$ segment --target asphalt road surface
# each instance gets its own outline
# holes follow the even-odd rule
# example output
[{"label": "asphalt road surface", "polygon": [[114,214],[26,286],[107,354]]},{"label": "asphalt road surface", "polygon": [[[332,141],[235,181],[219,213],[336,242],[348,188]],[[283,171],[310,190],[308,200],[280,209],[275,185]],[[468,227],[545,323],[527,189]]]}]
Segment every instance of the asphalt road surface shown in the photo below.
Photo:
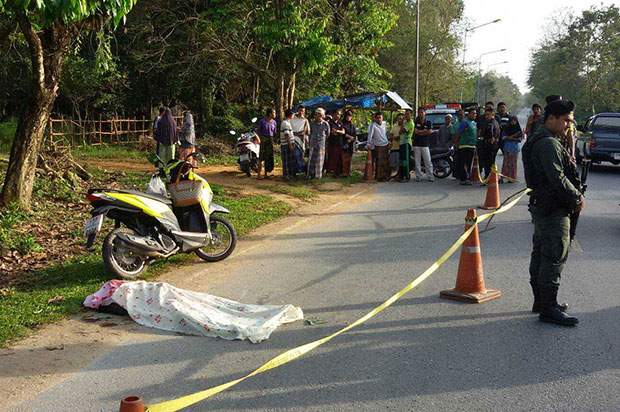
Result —
[{"label": "asphalt road surface", "polygon": [[[581,321],[575,329],[540,323],[530,311],[532,301],[527,272],[533,227],[524,201],[492,221],[496,229],[480,234],[487,287],[499,289],[503,295],[497,300],[477,305],[438,299],[439,292],[454,285],[458,262],[458,252],[430,278],[378,316],[294,362],[255,377],[186,410],[197,411],[368,411],[393,410],[449,411],[458,410],[529,411],[620,411],[620,293],[617,281],[620,270],[620,167],[595,166],[591,172],[586,206],[564,276],[560,294]],[[333,209],[315,225],[300,225],[247,253],[252,260],[209,286],[204,292],[252,303],[277,304],[290,303],[302,307],[307,317],[323,317],[327,324],[311,326],[299,322],[278,328],[269,340],[257,345],[154,331],[147,341],[126,341],[59,385],[44,392],[16,410],[53,411],[115,411],[122,396],[136,393],[152,404],[198,391],[241,377],[283,351],[335,332],[374,308],[430,266],[462,234],[466,209],[483,202],[485,188],[459,186],[452,179],[430,182],[382,185],[373,199],[341,210]],[[501,185],[502,199],[521,188],[520,184]]]}]

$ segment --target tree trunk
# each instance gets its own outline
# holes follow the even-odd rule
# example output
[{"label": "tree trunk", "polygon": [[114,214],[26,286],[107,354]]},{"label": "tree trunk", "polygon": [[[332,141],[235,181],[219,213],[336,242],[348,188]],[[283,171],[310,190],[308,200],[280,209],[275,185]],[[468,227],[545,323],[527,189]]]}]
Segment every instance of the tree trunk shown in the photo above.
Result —
[{"label": "tree trunk", "polygon": [[278,122],[284,118],[284,113],[286,102],[286,93],[285,82],[286,72],[283,67],[283,65],[280,61],[279,56],[277,56],[275,61],[275,65],[277,69],[276,83],[275,88],[275,105],[276,115]]},{"label": "tree trunk", "polygon": [[294,105],[294,98],[296,87],[296,71],[293,71],[290,76],[287,89],[287,108],[292,109]]},{"label": "tree trunk", "polygon": [[44,137],[45,128],[53,106],[56,95],[57,83],[48,89],[40,89],[32,87],[26,111],[20,118],[11,150],[9,163],[1,197],[2,203],[7,206],[15,201],[25,208],[29,208],[35,175],[35,168],[40,147]]},{"label": "tree trunk", "polygon": [[5,205],[15,202],[25,208],[29,208],[31,199],[39,150],[44,137],[45,128],[51,112],[56,97],[60,79],[62,65],[68,53],[68,47],[70,36],[64,27],[55,25],[42,31],[40,38],[26,16],[22,14],[17,16],[19,27],[28,43],[32,67],[32,81],[28,103],[25,111],[20,117],[11,150],[5,181],[0,198],[0,202]]}]

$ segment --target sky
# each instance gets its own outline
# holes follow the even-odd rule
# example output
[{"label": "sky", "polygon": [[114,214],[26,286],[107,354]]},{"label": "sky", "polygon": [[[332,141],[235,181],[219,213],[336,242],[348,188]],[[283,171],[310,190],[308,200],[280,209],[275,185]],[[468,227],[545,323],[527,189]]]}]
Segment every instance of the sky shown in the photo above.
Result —
[{"label": "sky", "polygon": [[[522,93],[528,92],[527,81],[530,55],[532,50],[536,47],[543,35],[543,27],[551,16],[559,10],[571,9],[575,13],[580,15],[582,11],[601,4],[608,6],[614,4],[615,0],[515,0],[511,1],[481,0],[464,0],[465,8],[465,15],[473,27],[498,19],[503,21],[482,27],[467,34],[467,48],[465,56],[467,62],[477,63],[481,54],[505,48],[505,52],[492,53],[481,58],[481,69],[484,74],[489,69],[501,74],[508,75],[518,86]],[[489,68],[489,65],[505,61],[509,62]]]}]

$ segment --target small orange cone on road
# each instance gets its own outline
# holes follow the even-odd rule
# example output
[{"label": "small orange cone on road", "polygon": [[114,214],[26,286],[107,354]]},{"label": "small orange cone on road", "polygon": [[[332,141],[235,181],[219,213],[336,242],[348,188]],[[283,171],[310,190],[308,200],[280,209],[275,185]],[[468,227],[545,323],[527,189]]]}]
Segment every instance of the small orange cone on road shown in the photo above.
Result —
[{"label": "small orange cone on road", "polygon": [[372,151],[369,149],[367,149],[367,157],[365,165],[364,179],[363,180],[368,182],[373,181],[374,181],[374,169],[372,157]]},{"label": "small orange cone on road", "polygon": [[480,173],[479,166],[479,157],[478,159],[477,151],[474,152],[474,158],[473,156],[471,171],[470,175],[470,179],[472,183],[483,183]]},{"label": "small orange cone on road", "polygon": [[119,412],[144,412],[145,410],[142,400],[140,397],[133,395],[123,398],[121,401]]},{"label": "small orange cone on road", "polygon": [[490,210],[494,210],[499,208],[501,204],[500,201],[499,187],[498,182],[497,171],[497,167],[494,163],[491,168],[491,172],[487,184],[487,193],[485,203],[484,205],[480,205],[479,208]]},{"label": "small orange cone on road", "polygon": [[[478,231],[477,225],[473,230],[461,247],[461,253],[455,288],[446,290],[440,292],[440,297],[474,303],[480,303],[497,298],[502,294],[499,290],[486,289],[485,285]],[[475,209],[469,209],[467,215],[466,219],[465,232],[475,223],[477,215]]]}]

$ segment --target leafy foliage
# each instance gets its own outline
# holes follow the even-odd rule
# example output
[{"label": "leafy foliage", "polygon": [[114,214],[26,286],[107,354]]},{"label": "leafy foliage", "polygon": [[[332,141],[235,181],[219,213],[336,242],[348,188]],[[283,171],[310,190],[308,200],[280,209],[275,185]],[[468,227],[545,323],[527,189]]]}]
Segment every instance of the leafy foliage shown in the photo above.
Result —
[{"label": "leafy foliage", "polygon": [[[460,43],[457,29],[462,17],[464,6],[462,0],[438,0],[420,2],[420,36],[419,91],[421,104],[451,101],[459,101],[463,83],[468,80],[469,74],[458,61]],[[391,49],[382,51],[379,61],[392,75],[389,86],[411,102],[415,101],[415,46],[416,24],[416,3],[412,1],[405,1],[397,7],[398,26],[390,32],[388,38],[395,46]]]},{"label": "leafy foliage", "polygon": [[116,26],[121,20],[131,9],[137,0],[77,0],[71,1],[13,0],[0,0],[0,11],[7,13],[27,13],[32,15],[40,27],[48,27],[56,23],[61,22],[66,24],[80,21],[97,14],[107,14],[111,16]]}]

